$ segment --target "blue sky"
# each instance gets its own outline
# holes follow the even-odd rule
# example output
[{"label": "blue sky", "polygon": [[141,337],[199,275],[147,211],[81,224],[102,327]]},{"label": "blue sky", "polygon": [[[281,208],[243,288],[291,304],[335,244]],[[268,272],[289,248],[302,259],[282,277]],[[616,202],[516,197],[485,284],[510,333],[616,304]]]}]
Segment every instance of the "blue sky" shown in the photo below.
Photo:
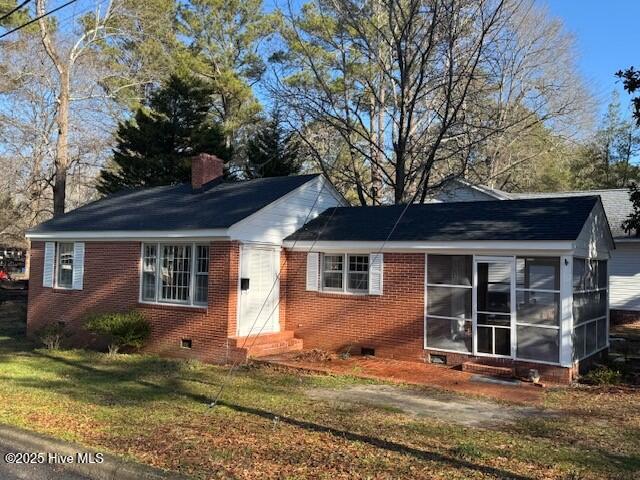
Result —
[{"label": "blue sky", "polygon": [[567,30],[575,36],[579,59],[579,66],[588,85],[596,96],[603,110],[609,102],[612,90],[618,89],[623,110],[626,111],[629,104],[629,96],[624,91],[614,75],[616,71],[632,65],[640,69],[640,29],[637,22],[640,17],[640,1],[634,0],[546,0],[550,13],[564,21]]}]

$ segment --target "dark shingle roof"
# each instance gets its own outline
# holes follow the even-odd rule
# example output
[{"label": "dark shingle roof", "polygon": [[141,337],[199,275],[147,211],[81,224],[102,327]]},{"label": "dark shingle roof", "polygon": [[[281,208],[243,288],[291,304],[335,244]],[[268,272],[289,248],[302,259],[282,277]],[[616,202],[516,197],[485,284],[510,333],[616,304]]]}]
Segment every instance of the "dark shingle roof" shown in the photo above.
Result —
[{"label": "dark shingle roof", "polygon": [[199,191],[193,191],[190,184],[156,187],[118,193],[86,205],[32,228],[29,233],[39,233],[83,231],[193,230],[200,229],[227,228],[257,211],[318,176],[318,174],[267,178],[234,183],[230,182],[213,183]]},{"label": "dark shingle roof", "polygon": [[[599,200],[598,196],[581,196],[579,197],[531,199],[504,201],[465,202],[412,205],[408,208],[389,241],[423,241],[514,240],[519,241],[576,240],[591,211]],[[404,205],[370,207],[341,207],[327,210],[285,240],[354,241],[384,241],[402,212]]]},{"label": "dark shingle roof", "polygon": [[588,196],[599,195],[602,201],[603,206],[609,222],[612,233],[615,239],[630,238],[634,238],[622,230],[622,224],[627,217],[633,212],[633,205],[630,199],[628,189],[602,189],[600,190],[580,191],[541,193],[515,193],[509,194],[516,198],[532,198],[555,197],[565,197]]}]

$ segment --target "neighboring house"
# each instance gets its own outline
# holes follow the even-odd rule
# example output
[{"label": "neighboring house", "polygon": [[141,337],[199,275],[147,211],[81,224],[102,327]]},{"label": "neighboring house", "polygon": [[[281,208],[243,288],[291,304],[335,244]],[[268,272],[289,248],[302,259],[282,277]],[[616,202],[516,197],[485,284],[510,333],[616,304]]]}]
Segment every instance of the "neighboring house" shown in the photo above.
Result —
[{"label": "neighboring house", "polygon": [[510,193],[480,185],[474,185],[462,180],[456,180],[448,183],[445,188],[434,196],[433,201],[438,202],[449,202],[475,200],[508,200],[522,198],[534,198],[596,195],[600,196],[613,234],[616,246],[609,263],[610,291],[610,305],[613,323],[640,320],[640,237],[627,234],[622,228],[622,223],[634,209],[630,200],[628,189],[605,189],[585,191],[556,192],[546,193]]},{"label": "neighboring house", "polygon": [[446,364],[484,372],[492,369],[538,369],[544,378],[567,381],[608,347],[607,268],[613,241],[599,197],[589,197],[516,200],[379,207],[344,207],[345,201],[322,176],[283,177],[228,184],[220,181],[221,164],[211,176],[197,173],[213,159],[207,156],[194,163],[193,185],[154,188],[111,196],[45,223],[28,233],[32,246],[32,274],[28,313],[28,332],[32,335],[46,323],[63,321],[82,338],[81,321],[94,312],[139,309],[153,324],[149,351],[219,362],[310,348]]}]

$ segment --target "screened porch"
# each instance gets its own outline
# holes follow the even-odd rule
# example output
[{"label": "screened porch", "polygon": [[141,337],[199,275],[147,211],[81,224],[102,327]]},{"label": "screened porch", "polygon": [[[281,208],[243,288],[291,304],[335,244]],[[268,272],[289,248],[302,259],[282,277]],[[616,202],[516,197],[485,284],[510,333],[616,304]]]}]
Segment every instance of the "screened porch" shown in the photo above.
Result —
[{"label": "screened porch", "polygon": [[608,281],[607,260],[564,255],[554,256],[531,255],[495,256],[468,254],[427,254],[425,277],[425,349],[484,357],[501,358],[566,366],[590,356],[608,347]]}]

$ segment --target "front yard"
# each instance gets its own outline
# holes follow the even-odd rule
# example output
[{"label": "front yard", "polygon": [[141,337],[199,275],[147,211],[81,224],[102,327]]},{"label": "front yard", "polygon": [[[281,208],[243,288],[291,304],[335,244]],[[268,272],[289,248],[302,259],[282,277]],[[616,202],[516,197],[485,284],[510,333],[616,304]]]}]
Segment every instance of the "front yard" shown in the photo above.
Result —
[{"label": "front yard", "polygon": [[[86,351],[52,351],[36,349],[24,339],[21,306],[8,304],[0,308],[0,421],[81,443],[85,445],[200,478],[403,478],[458,479],[490,478],[627,479],[640,477],[640,394],[622,389],[564,389],[545,392],[545,412],[488,428],[466,426],[437,416],[410,415],[386,406],[339,402],[308,395],[312,390],[345,389],[368,382],[346,376],[329,377],[277,372],[268,368],[245,368],[236,373],[225,389],[220,406],[209,408],[206,401],[217,391],[227,368],[139,355],[110,356]],[[441,398],[442,392],[423,389],[425,397]]]}]

